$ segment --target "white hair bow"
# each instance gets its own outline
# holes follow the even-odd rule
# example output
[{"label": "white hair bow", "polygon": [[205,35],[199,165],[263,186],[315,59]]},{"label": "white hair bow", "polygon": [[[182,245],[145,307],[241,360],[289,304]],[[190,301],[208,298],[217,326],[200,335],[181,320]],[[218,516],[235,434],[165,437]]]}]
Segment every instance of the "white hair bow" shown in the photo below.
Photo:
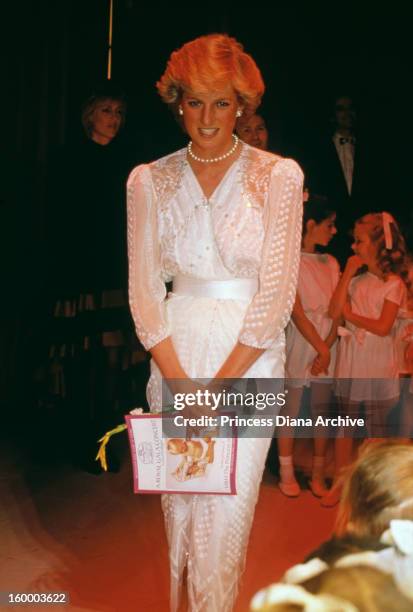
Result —
[{"label": "white hair bow", "polygon": [[393,216],[389,213],[384,211],[382,214],[382,219],[384,232],[385,242],[385,247],[387,250],[391,250],[393,246],[393,242],[391,230],[390,225],[391,223],[395,223]]},{"label": "white hair bow", "polygon": [[329,565],[325,562],[318,558],[313,558],[305,563],[297,564],[286,571],[283,577],[283,582],[290,584],[298,584],[310,579],[320,574],[325,570],[329,569]]}]

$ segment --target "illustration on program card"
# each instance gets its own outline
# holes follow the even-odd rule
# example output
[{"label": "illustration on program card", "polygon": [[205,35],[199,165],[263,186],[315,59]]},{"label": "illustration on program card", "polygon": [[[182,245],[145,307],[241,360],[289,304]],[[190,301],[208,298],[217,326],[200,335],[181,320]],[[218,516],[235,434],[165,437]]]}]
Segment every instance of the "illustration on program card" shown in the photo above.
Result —
[{"label": "illustration on program card", "polygon": [[197,493],[236,494],[235,479],[237,443],[236,438],[214,438],[208,435],[187,439],[183,437],[167,438],[162,436],[162,416],[158,414],[145,414],[126,417],[133,464],[134,484],[134,493]]}]

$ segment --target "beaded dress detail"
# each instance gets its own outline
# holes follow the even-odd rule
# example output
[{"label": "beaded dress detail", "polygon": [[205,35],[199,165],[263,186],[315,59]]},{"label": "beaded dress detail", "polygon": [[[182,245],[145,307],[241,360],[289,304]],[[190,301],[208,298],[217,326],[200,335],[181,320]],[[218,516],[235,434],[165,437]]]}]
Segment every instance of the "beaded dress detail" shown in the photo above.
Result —
[{"label": "beaded dress detail", "polygon": [[[138,166],[131,174],[128,183],[129,300],[137,334],[147,350],[170,335],[180,362],[190,378],[212,378],[237,342],[265,350],[244,377],[279,378],[284,376],[285,348],[284,331],[294,303],[300,254],[303,174],[294,161],[252,148],[242,142],[242,151],[210,198],[206,199],[186,157],[184,149],[150,164]],[[195,495],[163,495],[162,500],[171,564],[171,610],[175,612],[179,606],[183,572],[187,566],[189,606],[192,612],[230,612],[237,594],[239,577],[243,569],[249,534],[270,439],[239,439],[236,482],[236,496]],[[165,283],[178,274],[204,281],[240,279],[258,279],[258,290],[253,299],[222,299],[166,294]],[[148,387],[148,397],[152,412],[161,410],[161,374],[153,362]]]}]

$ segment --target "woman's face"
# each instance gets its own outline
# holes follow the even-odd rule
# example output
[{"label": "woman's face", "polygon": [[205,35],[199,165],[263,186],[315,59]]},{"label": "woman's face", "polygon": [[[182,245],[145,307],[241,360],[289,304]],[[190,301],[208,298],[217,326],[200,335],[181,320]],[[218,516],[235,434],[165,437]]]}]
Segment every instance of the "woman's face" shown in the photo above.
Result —
[{"label": "woman's face", "polygon": [[267,150],[268,146],[268,133],[265,122],[259,115],[253,115],[247,120],[239,122],[237,126],[237,133],[243,141],[250,145],[263,150]]},{"label": "woman's face", "polygon": [[117,135],[122,121],[123,109],[122,103],[118,101],[108,99],[98,103],[91,117],[92,128],[91,131],[91,139],[102,145],[106,145],[110,143],[113,138]]},{"label": "woman's face", "polygon": [[194,153],[207,157],[219,156],[227,152],[234,142],[232,136],[236,119],[236,113],[240,105],[232,85],[228,85],[225,89],[217,91],[206,91],[202,92],[184,91],[182,98],[181,105],[183,112],[183,120],[185,128],[193,144]]}]

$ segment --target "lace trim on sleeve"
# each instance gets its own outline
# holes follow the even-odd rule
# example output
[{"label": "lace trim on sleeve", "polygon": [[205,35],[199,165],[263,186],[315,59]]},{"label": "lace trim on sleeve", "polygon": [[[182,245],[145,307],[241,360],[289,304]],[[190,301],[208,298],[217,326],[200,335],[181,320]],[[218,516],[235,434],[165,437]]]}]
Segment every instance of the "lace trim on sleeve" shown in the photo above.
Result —
[{"label": "lace trim on sleeve", "polygon": [[142,165],[134,169],[129,178],[127,186],[127,228],[129,272],[129,303],[137,334],[144,347],[148,350],[170,335],[166,323],[164,300],[166,296],[166,289],[162,277],[156,208],[154,200],[154,190],[148,166]]},{"label": "lace trim on sleeve", "polygon": [[186,148],[177,152],[167,156],[151,164],[151,170],[153,185],[156,193],[158,210],[162,210],[167,202],[173,197],[180,187],[185,167],[186,155]]},{"label": "lace trim on sleeve", "polygon": [[281,158],[275,155],[259,151],[249,146],[243,159],[242,176],[243,195],[251,205],[257,205],[263,208],[267,198],[271,177],[271,171]]},{"label": "lace trim on sleeve", "polygon": [[[243,344],[263,349],[269,348],[288,323],[294,303],[299,269],[302,226],[302,206],[303,172],[293,160],[284,159],[276,162],[270,174],[267,197],[264,210],[264,228],[265,234],[262,255],[262,261],[259,277],[259,290],[248,308],[239,340]],[[266,180],[263,173],[257,184],[265,187]],[[259,198],[260,189],[258,186],[253,193]]]}]

